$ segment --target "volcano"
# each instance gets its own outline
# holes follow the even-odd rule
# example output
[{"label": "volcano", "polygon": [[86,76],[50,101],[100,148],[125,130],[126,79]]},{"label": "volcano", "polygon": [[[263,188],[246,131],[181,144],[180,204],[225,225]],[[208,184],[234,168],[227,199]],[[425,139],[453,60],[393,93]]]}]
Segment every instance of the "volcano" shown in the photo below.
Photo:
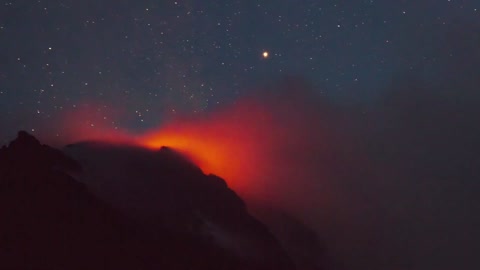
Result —
[{"label": "volcano", "polygon": [[0,149],[0,268],[37,269],[295,269],[295,264],[284,247],[268,227],[250,214],[243,200],[218,176],[207,174],[175,150],[167,147],[154,150],[132,146],[93,141],[71,144],[60,150],[41,144],[33,135],[20,131],[16,139]]}]

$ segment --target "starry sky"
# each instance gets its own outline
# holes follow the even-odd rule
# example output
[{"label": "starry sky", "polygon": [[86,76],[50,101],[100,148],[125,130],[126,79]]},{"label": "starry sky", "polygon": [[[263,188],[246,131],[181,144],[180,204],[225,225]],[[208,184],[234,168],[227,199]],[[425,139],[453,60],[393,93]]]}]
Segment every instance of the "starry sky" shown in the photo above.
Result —
[{"label": "starry sky", "polygon": [[[335,223],[332,231],[323,235],[330,246],[343,246],[338,258],[350,258],[352,269],[480,269],[478,260],[480,192],[480,124],[480,0],[270,0],[219,1],[89,0],[1,0],[0,5],[0,146],[12,139],[18,130],[25,130],[37,136],[43,133],[62,138],[67,137],[57,125],[66,119],[90,130],[99,126],[139,133],[153,129],[179,115],[197,115],[231,105],[261,88],[281,85],[285,78],[300,78],[316,96],[307,106],[326,107],[335,113],[314,112],[308,123],[313,129],[338,121],[347,132],[326,143],[341,154],[371,162],[375,176],[354,175],[351,181],[344,177],[345,165],[340,169],[321,167],[332,172],[332,183],[346,189],[336,197],[352,199],[349,207],[362,206],[362,199],[370,204],[366,208],[351,215],[364,226],[351,226],[342,232]],[[295,160],[307,160],[311,167],[299,165],[300,170],[318,172],[318,164],[311,161],[317,153],[296,153]],[[282,125],[303,120],[304,113],[282,112]],[[320,225],[346,212],[345,204],[337,203],[329,218],[321,217]],[[355,235],[374,235],[376,246],[369,242],[356,243]],[[305,137],[293,136],[293,142],[302,144]],[[321,140],[316,137],[304,145],[314,145]],[[278,146],[290,145],[289,137]],[[317,213],[317,207],[312,204],[311,213]],[[294,111],[303,105],[294,103]],[[325,161],[331,156],[319,154]]]},{"label": "starry sky", "polygon": [[[46,0],[30,1],[2,1],[0,8],[0,121],[7,130],[25,129],[34,133],[43,123],[65,111],[88,107],[112,127],[136,130],[143,130],[159,124],[171,114],[207,111],[232,102],[254,87],[274,81],[285,76],[300,76],[310,82],[319,94],[337,102],[370,102],[385,94],[385,88],[397,74],[414,70],[420,76],[434,82],[441,72],[436,66],[437,62],[444,61],[457,52],[455,46],[440,46],[446,35],[465,26],[480,25],[480,4],[475,1],[438,0],[410,1],[376,1],[372,0],[346,1],[292,1],[146,1],[108,0],[100,1]],[[93,126],[95,121],[86,117],[85,124]],[[120,107],[122,116],[114,120],[110,117],[118,113]]]}]

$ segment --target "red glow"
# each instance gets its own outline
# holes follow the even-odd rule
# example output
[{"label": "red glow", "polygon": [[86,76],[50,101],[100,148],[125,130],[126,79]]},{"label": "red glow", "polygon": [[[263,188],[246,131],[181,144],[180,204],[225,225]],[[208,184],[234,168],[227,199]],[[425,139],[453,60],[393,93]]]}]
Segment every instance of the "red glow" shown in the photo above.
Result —
[{"label": "red glow", "polygon": [[[332,165],[330,158],[332,151],[332,142],[337,139],[330,121],[320,111],[317,104],[311,105],[306,97],[297,92],[290,95],[279,95],[269,99],[244,99],[229,107],[210,113],[203,113],[188,118],[175,119],[153,130],[137,136],[111,128],[112,119],[107,120],[96,109],[88,108],[81,110],[77,109],[71,114],[66,116],[61,132],[69,142],[84,140],[101,140],[113,143],[130,143],[156,150],[165,145],[182,153],[203,170],[207,174],[214,174],[223,178],[232,189],[244,198],[248,197],[257,200],[275,201],[285,204],[312,205],[329,200],[334,194],[329,191],[331,182],[321,181],[327,178]],[[122,117],[121,112],[115,111],[115,117]],[[94,123],[96,127],[91,127],[89,123]]]},{"label": "red glow", "polygon": [[133,143],[131,134],[115,126],[115,120],[122,118],[124,114],[118,109],[111,106],[107,106],[90,101],[86,104],[80,105],[71,108],[67,108],[62,111],[62,114],[55,117],[49,122],[38,128],[35,135],[40,139],[48,144],[62,146],[66,144],[87,140],[92,141],[98,140],[121,144],[129,143]]},{"label": "red glow", "polygon": [[207,174],[211,173],[226,179],[230,187],[240,192],[250,192],[253,185],[259,184],[252,181],[258,178],[253,176],[262,170],[265,158],[266,140],[271,134],[273,127],[270,120],[271,116],[258,105],[243,103],[244,104],[201,119],[194,119],[172,122],[139,138],[137,143],[156,150],[162,146],[168,146],[180,151],[188,157]]}]

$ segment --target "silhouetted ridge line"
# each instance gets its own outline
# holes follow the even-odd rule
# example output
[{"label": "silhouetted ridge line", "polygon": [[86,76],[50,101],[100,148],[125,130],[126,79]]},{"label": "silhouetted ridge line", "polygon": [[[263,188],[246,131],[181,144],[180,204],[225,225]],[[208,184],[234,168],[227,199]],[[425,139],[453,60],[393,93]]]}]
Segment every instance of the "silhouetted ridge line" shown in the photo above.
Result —
[{"label": "silhouetted ridge line", "polygon": [[[165,148],[153,151],[126,146],[104,144],[100,147],[90,143],[69,145],[64,152],[42,144],[33,136],[21,130],[16,139],[0,149],[0,269],[239,269],[265,270],[270,269],[294,269],[292,262],[266,227],[247,212],[245,204],[226,184],[221,178],[206,174],[173,149]],[[122,180],[131,184],[124,194],[114,189],[123,185]],[[71,175],[76,172],[75,180]]]}]

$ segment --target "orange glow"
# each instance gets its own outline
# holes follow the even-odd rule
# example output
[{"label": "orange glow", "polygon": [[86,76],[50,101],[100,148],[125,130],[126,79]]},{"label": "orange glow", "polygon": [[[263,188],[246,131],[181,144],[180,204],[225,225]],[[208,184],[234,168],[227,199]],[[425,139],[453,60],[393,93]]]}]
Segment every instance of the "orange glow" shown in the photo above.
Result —
[{"label": "orange glow", "polygon": [[[259,149],[265,149],[264,140],[270,133],[269,115],[258,106],[249,105],[245,106],[238,106],[215,116],[202,119],[196,119],[189,121],[181,121],[173,122],[160,129],[149,133],[137,139],[137,143],[152,149],[158,149],[164,145],[180,151],[207,174],[215,174],[227,180],[230,187],[241,192],[245,192],[253,185],[252,181],[261,169],[262,160],[265,154]],[[262,123],[262,125],[252,125],[250,118]]]},{"label": "orange glow", "polygon": [[131,144],[156,150],[164,146],[170,147],[181,153],[208,174],[214,174],[224,179],[230,188],[242,197],[257,200],[277,201],[282,204],[302,204],[313,205],[306,198],[317,198],[320,188],[322,193],[321,200],[327,201],[334,193],[325,191],[330,188],[328,183],[318,180],[327,178],[332,155],[332,143],[339,138],[333,131],[333,126],[319,111],[316,105],[309,105],[308,96],[295,89],[295,92],[277,93],[269,96],[238,100],[230,106],[210,113],[202,113],[186,118],[177,117],[157,128],[139,135],[134,135],[128,132],[112,128],[112,119],[122,117],[122,111],[114,111],[114,115],[108,115],[108,120],[93,107],[73,110],[58,126],[68,143],[84,140],[101,140],[121,144]]}]

